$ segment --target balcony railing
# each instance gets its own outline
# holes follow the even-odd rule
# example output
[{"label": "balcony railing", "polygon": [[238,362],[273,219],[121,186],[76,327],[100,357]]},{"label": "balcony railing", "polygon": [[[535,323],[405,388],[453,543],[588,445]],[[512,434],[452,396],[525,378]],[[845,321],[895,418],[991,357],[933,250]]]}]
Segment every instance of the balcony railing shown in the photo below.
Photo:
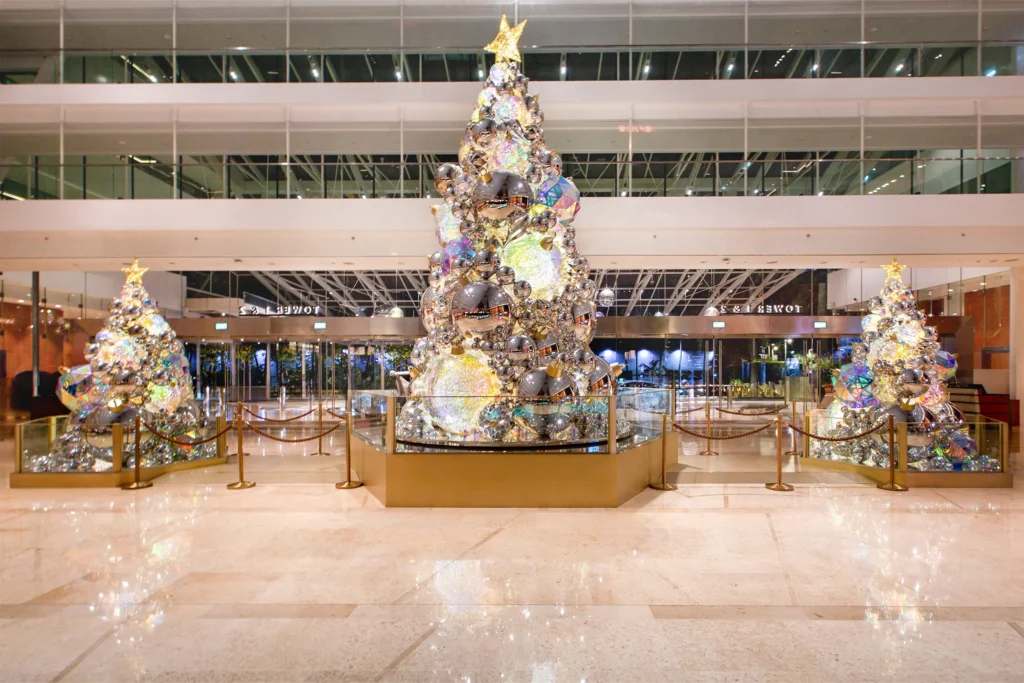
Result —
[{"label": "balcony railing", "polygon": [[[1003,194],[1021,191],[1013,179],[1024,172],[1023,157],[998,156],[951,158],[917,156],[902,158],[820,158],[811,154],[809,159],[759,158],[748,161],[716,159],[714,154],[697,155],[695,160],[618,162],[614,161],[566,162],[562,174],[573,179],[584,197],[776,196],[952,194]],[[158,156],[128,155],[116,163],[67,163],[62,166],[34,163],[0,165],[0,200],[54,199],[117,199],[432,198],[439,197],[432,183],[434,163],[420,162],[397,163],[327,162],[316,156],[292,157],[290,161],[179,163]]]},{"label": "balcony railing", "polygon": [[[718,80],[970,76],[1000,76],[1021,74],[1018,56],[1024,41],[975,41],[932,43],[884,43],[866,42],[790,45],[565,46],[526,49],[523,53],[525,74],[538,81]],[[0,83],[259,83],[462,82],[483,80],[494,56],[477,48],[367,50],[363,49],[253,49],[240,47],[220,50],[86,51],[66,50],[0,51]]]}]

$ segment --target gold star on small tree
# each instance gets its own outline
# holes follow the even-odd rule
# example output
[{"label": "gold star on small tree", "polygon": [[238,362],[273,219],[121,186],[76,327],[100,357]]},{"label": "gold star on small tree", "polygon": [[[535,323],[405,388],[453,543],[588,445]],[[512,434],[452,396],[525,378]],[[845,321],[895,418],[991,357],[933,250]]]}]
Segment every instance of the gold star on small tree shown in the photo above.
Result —
[{"label": "gold star on small tree", "polygon": [[894,278],[902,280],[902,271],[907,267],[899,263],[894,255],[891,264],[881,266],[886,272],[887,278]]},{"label": "gold star on small tree", "polygon": [[127,276],[126,280],[126,284],[142,284],[143,275],[150,269],[146,268],[140,267],[137,259],[134,259],[132,265],[121,269]]},{"label": "gold star on small tree", "polygon": [[503,13],[497,36],[483,49],[495,54],[497,63],[513,61],[517,62],[521,61],[521,55],[517,47],[517,43],[527,22],[525,19],[514,27],[510,27],[506,17]]}]

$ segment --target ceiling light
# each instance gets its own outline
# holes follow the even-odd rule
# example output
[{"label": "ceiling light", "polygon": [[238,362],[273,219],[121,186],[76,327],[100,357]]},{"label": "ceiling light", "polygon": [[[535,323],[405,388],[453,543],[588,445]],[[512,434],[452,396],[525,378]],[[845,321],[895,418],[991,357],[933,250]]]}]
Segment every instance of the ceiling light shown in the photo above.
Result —
[{"label": "ceiling light", "polygon": [[362,199],[367,199],[367,195],[363,194],[362,197]]},{"label": "ceiling light", "polygon": [[942,57],[943,56],[942,53],[937,54],[935,57],[936,60]]},{"label": "ceiling light", "polygon": [[483,70],[482,69],[478,69],[478,78],[482,79],[484,76],[485,75]]},{"label": "ceiling light", "polygon": [[646,64],[644,67],[644,73],[649,73],[650,69],[650,64]]},{"label": "ceiling light", "polygon": [[402,75],[401,71],[397,71],[395,72],[396,80],[402,80]]},{"label": "ceiling light", "polygon": [[229,73],[231,79],[237,81],[238,79],[238,73],[233,70],[232,69]]},{"label": "ceiling light", "polygon": [[820,66],[816,63],[812,65],[812,72],[817,72],[819,67]]},{"label": "ceiling light", "polygon": [[997,70],[994,66],[993,68],[989,69],[985,74],[986,77],[993,77],[997,74]]},{"label": "ceiling light", "polygon": [[727,67],[727,71],[731,72],[733,70],[734,66],[734,65],[730,63]]},{"label": "ceiling light", "polygon": [[560,70],[561,73],[564,74],[567,72],[567,66],[565,65],[561,65]]},{"label": "ceiling light", "polygon": [[904,67],[904,63],[900,63],[895,67],[894,72],[896,73],[900,73]]},{"label": "ceiling light", "polygon": [[622,192],[621,190],[620,196],[625,197],[627,196],[627,193],[624,189]]},{"label": "ceiling light", "polygon": [[316,79],[318,79],[320,75],[319,71],[317,68],[313,68],[312,71],[312,76]]},{"label": "ceiling light", "polygon": [[692,188],[687,188],[686,193],[687,197],[688,196],[692,195]]}]

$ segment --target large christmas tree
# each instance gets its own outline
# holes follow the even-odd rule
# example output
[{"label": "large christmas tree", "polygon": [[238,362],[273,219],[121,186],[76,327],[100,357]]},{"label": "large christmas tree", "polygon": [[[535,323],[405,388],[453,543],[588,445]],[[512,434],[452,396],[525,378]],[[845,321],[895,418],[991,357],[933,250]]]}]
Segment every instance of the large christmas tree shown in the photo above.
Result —
[{"label": "large christmas tree", "polygon": [[[853,344],[852,362],[835,371],[833,382],[837,399],[828,410],[829,436],[850,436],[866,431],[892,413],[896,421],[908,423],[908,465],[910,469],[940,471],[998,469],[998,460],[979,453],[976,443],[969,435],[958,410],[949,402],[945,382],[954,376],[957,368],[955,357],[941,349],[936,329],[926,324],[926,315],[918,309],[913,293],[902,281],[903,266],[895,259],[885,267],[886,279],[881,294],[868,301],[869,312],[862,320],[863,333],[860,342]],[[827,458],[887,468],[889,458],[887,437],[882,432],[868,437],[845,442],[816,444],[817,453]]]},{"label": "large christmas tree", "polygon": [[[135,263],[124,269],[126,280],[119,297],[110,303],[110,315],[102,329],[84,351],[89,364],[69,369],[61,378],[58,391],[62,401],[71,411],[62,434],[57,437],[49,455],[32,460],[27,466],[34,471],[109,471],[112,467],[111,426],[120,422],[127,430],[133,429],[136,415],[162,433],[182,441],[202,437],[207,422],[194,398],[192,382],[182,345],[143,286],[142,278],[146,270]],[[213,443],[200,446],[181,446],[147,436],[141,443],[143,464],[154,465],[216,456],[216,447]],[[124,452],[125,466],[134,465],[134,448],[126,445]]]},{"label": "large christmas tree", "polygon": [[412,355],[410,398],[398,418],[398,438],[415,442],[543,442],[595,439],[607,434],[606,402],[572,401],[573,396],[613,393],[615,370],[588,349],[595,325],[594,286],[587,260],[577,252],[572,222],[579,209],[579,192],[571,180],[562,176],[562,158],[546,146],[538,97],[528,94],[528,80],[521,71],[517,42],[526,22],[511,28],[503,15],[497,38],[484,48],[496,55],[459,148],[458,163],[443,164],[436,170],[435,185],[445,201],[433,207],[440,249],[429,258],[430,286],[421,297],[421,317],[429,335],[416,343]]}]

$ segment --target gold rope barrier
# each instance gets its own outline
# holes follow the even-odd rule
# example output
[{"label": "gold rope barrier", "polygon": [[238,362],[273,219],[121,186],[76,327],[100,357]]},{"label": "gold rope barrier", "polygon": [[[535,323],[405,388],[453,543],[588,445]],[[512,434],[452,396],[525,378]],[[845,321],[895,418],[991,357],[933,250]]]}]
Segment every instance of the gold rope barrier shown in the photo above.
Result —
[{"label": "gold rope barrier", "polygon": [[668,423],[669,425],[668,413],[662,415],[662,442],[661,465],[661,481],[649,483],[649,487],[656,490],[677,490],[677,485],[667,482],[668,434],[669,436]]},{"label": "gold rope barrier", "polygon": [[[340,482],[335,485],[336,489],[353,489],[363,486],[363,481],[352,481],[352,465],[351,461],[352,453],[352,434],[354,426],[352,412],[347,412],[345,440],[346,472],[346,478],[344,482]],[[345,409],[348,410],[348,405]]]},{"label": "gold rope barrier", "polygon": [[258,418],[265,422],[291,422],[308,416],[313,413],[316,409],[312,409],[302,414],[288,418],[279,418],[281,419],[268,418],[264,415],[254,412],[243,405],[242,409],[251,416]]},{"label": "gold rope barrier", "polygon": [[726,436],[715,436],[710,433],[704,434],[690,430],[677,423],[673,423],[673,427],[678,430],[699,439],[722,441],[731,440],[753,435],[769,428],[776,422],[771,421],[756,428],[743,432]]},{"label": "gold rope barrier", "polygon": [[238,464],[239,477],[238,481],[227,485],[227,489],[236,490],[248,489],[256,486],[256,482],[246,481],[244,475],[244,450],[243,445],[244,431],[243,406],[241,402],[238,402],[237,406],[235,428],[237,435],[237,442]]},{"label": "gold rope barrier", "polygon": [[706,399],[705,410],[707,437],[705,450],[697,455],[706,456],[715,456],[719,454],[711,449],[711,404],[710,399]]},{"label": "gold rope barrier", "polygon": [[277,437],[258,429],[249,422],[247,420],[243,425],[248,429],[263,437],[282,443],[290,443],[290,444],[307,442],[319,439],[336,431],[342,425],[340,423],[325,431],[309,437],[294,439],[288,439]]},{"label": "gold rope barrier", "polygon": [[777,432],[776,439],[777,469],[777,478],[775,482],[766,483],[765,487],[770,490],[783,492],[794,491],[793,485],[785,484],[782,480],[782,465],[783,449],[782,445],[783,425],[783,418],[780,413],[776,417]]},{"label": "gold rope barrier", "polygon": [[896,462],[898,458],[898,454],[895,447],[894,428],[894,418],[891,412],[888,416],[888,426],[889,464],[889,482],[878,484],[878,488],[889,491],[898,492],[903,492],[908,490],[908,488],[895,482]]},{"label": "gold rope barrier", "polygon": [[134,481],[120,486],[125,490],[134,490],[148,488],[153,486],[152,481],[141,481],[141,427],[142,425],[141,416],[137,413],[135,417],[135,431],[134,444],[135,448],[134,463]]},{"label": "gold rope barrier", "polygon": [[715,409],[722,413],[740,416],[765,416],[777,414],[785,409],[786,405],[781,406],[781,407],[764,412],[754,413],[739,411],[732,411],[716,406]]}]

